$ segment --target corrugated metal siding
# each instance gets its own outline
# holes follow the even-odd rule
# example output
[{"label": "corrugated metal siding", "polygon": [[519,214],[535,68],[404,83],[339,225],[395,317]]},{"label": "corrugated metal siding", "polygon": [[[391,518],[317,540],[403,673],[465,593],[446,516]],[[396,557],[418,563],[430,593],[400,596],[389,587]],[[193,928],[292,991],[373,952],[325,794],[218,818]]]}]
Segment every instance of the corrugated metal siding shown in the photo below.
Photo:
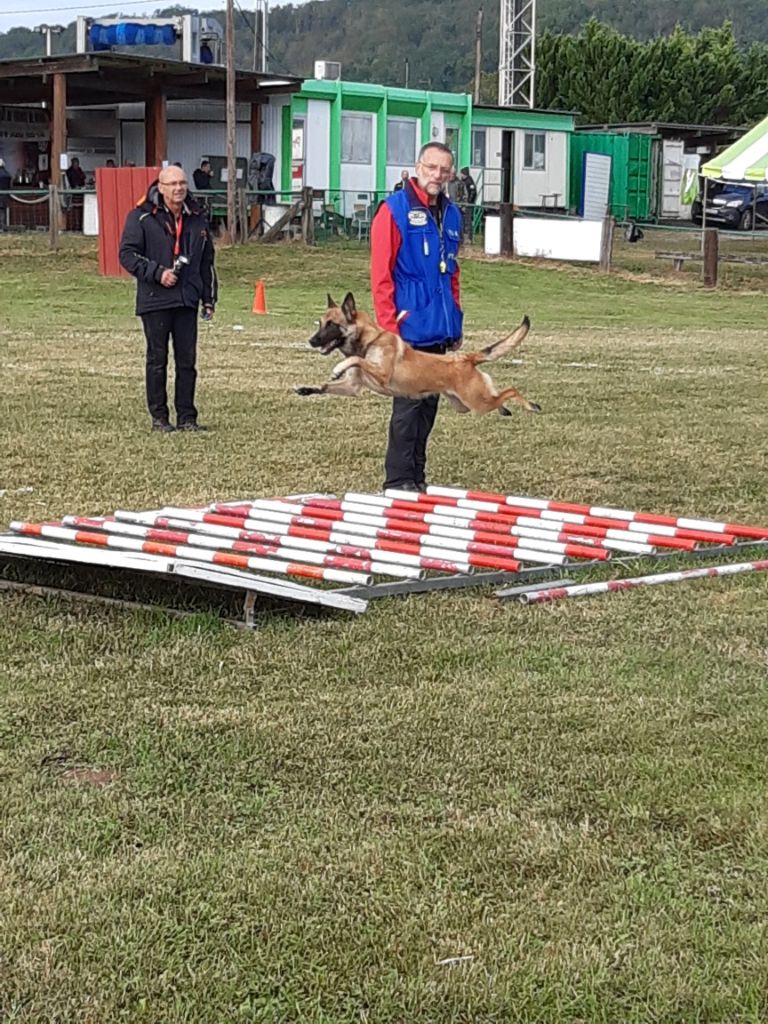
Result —
[{"label": "corrugated metal siding", "polygon": [[[191,180],[192,173],[203,157],[226,156],[226,127],[224,123],[210,123],[178,122],[168,121],[168,161],[173,162],[180,162]],[[238,124],[236,131],[236,156],[250,159],[250,124]]]},{"label": "corrugated metal siding", "polygon": [[580,205],[583,176],[584,153],[589,152],[612,156],[610,213],[617,218],[649,219],[652,213],[652,181],[654,136],[636,133],[626,134],[576,132],[571,137],[570,168],[570,205],[578,209]]}]

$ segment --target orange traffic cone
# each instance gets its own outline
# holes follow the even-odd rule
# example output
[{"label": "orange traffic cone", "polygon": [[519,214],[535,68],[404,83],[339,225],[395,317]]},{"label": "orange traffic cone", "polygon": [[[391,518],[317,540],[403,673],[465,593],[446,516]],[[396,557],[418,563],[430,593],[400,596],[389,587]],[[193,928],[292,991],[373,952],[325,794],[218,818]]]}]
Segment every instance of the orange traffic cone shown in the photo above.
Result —
[{"label": "orange traffic cone", "polygon": [[256,283],[254,299],[252,309],[253,314],[265,314],[267,311],[266,307],[264,282],[262,278]]}]

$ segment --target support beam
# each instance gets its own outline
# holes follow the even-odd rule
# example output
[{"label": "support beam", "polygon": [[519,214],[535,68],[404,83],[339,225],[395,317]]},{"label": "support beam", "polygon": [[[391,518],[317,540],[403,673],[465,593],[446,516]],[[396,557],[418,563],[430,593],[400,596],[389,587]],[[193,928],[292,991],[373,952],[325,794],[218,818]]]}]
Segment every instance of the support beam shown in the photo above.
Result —
[{"label": "support beam", "polygon": [[50,182],[59,187],[62,181],[61,162],[61,156],[66,153],[66,105],[67,99],[66,78],[64,74],[57,73],[52,76],[51,131],[51,149]]},{"label": "support beam", "polygon": [[262,105],[257,103],[251,103],[250,112],[250,154],[261,152],[262,142]]},{"label": "support beam", "polygon": [[161,166],[163,161],[167,159],[167,102],[165,93],[158,93],[145,102],[145,166]]},{"label": "support beam", "polygon": [[61,167],[61,160],[66,151],[66,126],[67,80],[65,74],[57,73],[52,76],[51,129],[51,155],[49,177],[50,184],[54,186],[53,198],[49,203],[50,218],[55,218],[56,223],[48,225],[51,232],[51,247],[55,249],[58,244],[58,232],[66,227],[66,219],[58,198],[58,191],[62,183],[66,184]]}]

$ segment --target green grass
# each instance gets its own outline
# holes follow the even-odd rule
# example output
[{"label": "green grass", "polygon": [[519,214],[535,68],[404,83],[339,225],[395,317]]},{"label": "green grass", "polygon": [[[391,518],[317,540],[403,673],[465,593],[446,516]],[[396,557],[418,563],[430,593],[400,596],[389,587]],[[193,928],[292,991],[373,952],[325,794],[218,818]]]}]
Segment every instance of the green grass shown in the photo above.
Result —
[{"label": "green grass", "polygon": [[[27,1023],[383,1022],[760,1022],[768,1019],[768,816],[766,812],[766,583],[757,575],[525,608],[472,590],[379,601],[361,618],[264,615],[253,634],[231,630],[209,615],[181,621],[19,596],[0,599],[0,1019]],[[0,490],[0,522],[304,490],[379,489],[388,412],[385,401],[301,401],[290,388],[325,379],[329,366],[304,346],[329,291],[369,304],[365,256],[353,249],[253,248],[219,254],[223,296],[216,323],[201,330],[199,405],[207,436],[150,435],[142,397],[143,349],[130,282],[99,280],[92,245],[70,239],[55,257],[36,238],[0,240],[4,316],[0,324]],[[483,345],[528,312],[534,324],[518,365],[498,364],[492,374],[543,404],[544,415],[468,419],[442,409],[431,442],[432,481],[603,504],[767,522],[764,286],[704,292],[691,276],[519,265],[477,259],[463,264],[468,347]],[[270,316],[251,316],[253,282],[265,277]]]}]

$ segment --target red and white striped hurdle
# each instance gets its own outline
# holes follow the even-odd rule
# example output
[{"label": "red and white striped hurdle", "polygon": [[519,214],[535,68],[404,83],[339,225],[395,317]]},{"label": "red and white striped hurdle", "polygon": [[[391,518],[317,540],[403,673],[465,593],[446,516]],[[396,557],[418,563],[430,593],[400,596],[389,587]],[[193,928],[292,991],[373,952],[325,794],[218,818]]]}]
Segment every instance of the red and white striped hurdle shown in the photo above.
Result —
[{"label": "red and white striped hurdle", "polygon": [[[137,569],[361,612],[371,597],[534,578],[566,567],[569,573],[629,558],[707,557],[768,542],[768,528],[696,517],[663,515],[460,488],[430,487],[423,493],[393,490],[378,494],[350,491],[339,497],[311,495],[283,498],[257,498],[192,507],[170,506],[148,511],[117,510],[112,516],[65,516],[62,521],[40,523],[12,522],[10,534],[0,535],[0,553],[42,559]],[[768,559],[562,587],[543,587],[522,596],[530,603],[685,580],[763,570]],[[323,583],[323,589],[304,582]]]}]

